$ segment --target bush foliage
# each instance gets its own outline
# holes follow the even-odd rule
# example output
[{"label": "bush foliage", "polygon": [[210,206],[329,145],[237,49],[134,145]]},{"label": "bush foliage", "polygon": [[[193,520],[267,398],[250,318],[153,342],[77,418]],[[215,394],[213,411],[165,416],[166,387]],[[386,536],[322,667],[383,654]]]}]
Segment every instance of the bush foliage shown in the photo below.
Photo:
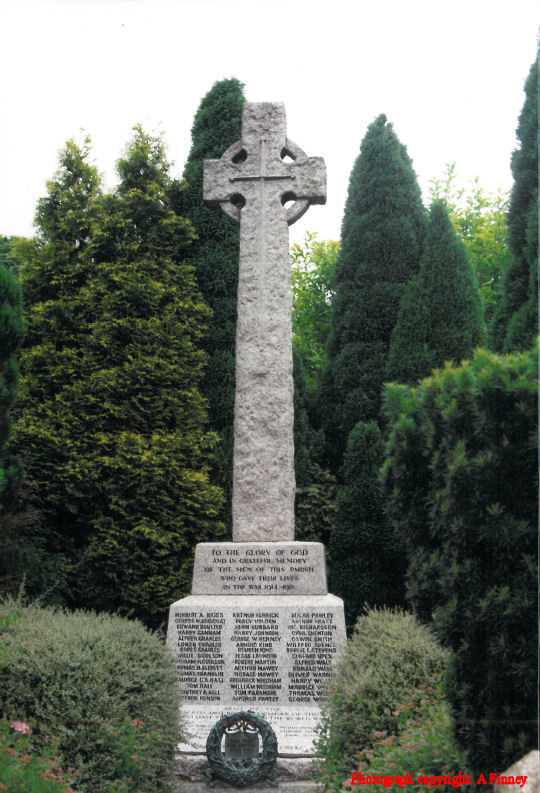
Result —
[{"label": "bush foliage", "polygon": [[307,385],[310,392],[314,394],[319,384],[321,374],[325,367],[331,321],[331,301],[333,294],[336,262],[340,247],[339,242],[318,240],[316,233],[306,232],[303,244],[293,244],[290,251],[293,304],[292,324],[293,328],[293,347],[300,355],[305,369]]},{"label": "bush foliage", "polygon": [[25,333],[22,318],[22,295],[20,285],[14,274],[4,267],[0,260],[0,587],[8,589],[12,582],[13,552],[16,541],[16,532],[9,512],[22,476],[21,461],[8,450],[8,442],[12,423],[10,412],[16,392],[19,371],[17,357]]},{"label": "bush foliage", "polygon": [[536,583],[537,577],[536,352],[499,356],[479,349],[471,360],[456,368],[448,365],[416,388],[394,385],[387,386],[385,409],[390,428],[384,471],[387,511],[408,552],[407,590],[411,604],[422,620],[432,620],[439,639],[454,651],[447,688],[462,743],[478,769],[505,767],[536,744]]},{"label": "bush foliage", "polygon": [[[2,640],[0,656],[0,710],[7,719],[27,723],[32,730],[31,745],[34,753],[50,757],[52,751],[62,769],[74,768],[74,785],[79,793],[109,793],[114,782],[124,793],[153,793],[168,791],[174,747],[178,739],[178,720],[179,698],[173,662],[161,639],[149,633],[141,624],[120,618],[83,612],[68,613],[5,603],[0,609]],[[133,784],[121,783],[124,777],[131,777]]]},{"label": "bush foliage", "polygon": [[[467,785],[458,785],[457,780],[458,774],[466,775],[467,760],[457,746],[453,731],[454,725],[448,703],[443,701],[426,700],[413,710],[407,706],[398,709],[400,721],[397,734],[384,736],[378,732],[373,736],[378,739],[373,747],[361,751],[358,770],[366,776],[380,776],[385,777],[410,775],[414,782],[407,784],[405,789],[410,793],[426,793],[426,784],[417,782],[419,775],[453,776],[457,783],[452,785],[452,790],[464,793],[471,788]],[[399,783],[389,784],[372,783],[369,789],[375,793],[386,791],[398,792],[404,789]]]},{"label": "bush foliage", "polygon": [[10,722],[5,719],[0,719],[0,790],[12,793],[76,793],[70,785],[72,778],[66,775],[51,756],[44,757],[41,753],[35,754],[33,749],[31,736],[33,731],[26,723],[18,722]]},{"label": "bush foliage", "polygon": [[397,611],[371,611],[358,620],[354,634],[336,671],[328,703],[324,708],[318,748],[322,756],[322,780],[330,787],[340,786],[361,763],[365,764],[371,750],[376,750],[372,759],[377,755],[376,747],[391,736],[399,736],[409,720],[426,716],[426,701],[442,704],[441,688],[443,675],[448,661],[448,652],[441,647],[427,628],[419,623],[412,615]]},{"label": "bush foliage", "polygon": [[20,284],[14,275],[0,264],[0,429],[0,514],[2,510],[2,503],[6,503],[12,496],[21,476],[21,468],[19,460],[8,453],[6,446],[11,430],[11,420],[9,413],[15,396],[19,371],[17,356],[24,337],[24,328],[22,318],[22,297]]}]

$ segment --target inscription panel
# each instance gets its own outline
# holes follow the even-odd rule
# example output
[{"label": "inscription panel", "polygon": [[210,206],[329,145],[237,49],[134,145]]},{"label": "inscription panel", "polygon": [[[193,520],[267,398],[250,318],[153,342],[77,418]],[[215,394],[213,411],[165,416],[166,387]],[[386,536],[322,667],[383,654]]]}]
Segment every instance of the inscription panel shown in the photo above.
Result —
[{"label": "inscription panel", "polygon": [[204,594],[247,595],[327,595],[326,569],[324,547],[321,543],[308,542],[256,543],[231,543],[199,543],[196,548],[192,590],[193,595]]},{"label": "inscription panel", "polygon": [[313,754],[314,729],[319,719],[320,709],[333,666],[345,644],[344,620],[341,601],[330,595],[316,597],[276,598],[271,601],[264,597],[231,597],[217,600],[211,597],[191,596],[172,606],[167,640],[176,657],[177,677],[183,692],[183,716],[190,736],[189,751],[203,751],[209,729],[224,713],[250,709],[267,719],[277,735],[280,754]]},{"label": "inscription panel", "polygon": [[[313,742],[315,738],[315,730],[320,718],[320,708],[286,708],[275,706],[268,706],[257,710],[257,713],[267,720],[276,734],[278,742],[278,751],[279,755],[311,756],[315,753]],[[229,712],[228,708],[219,708],[214,705],[206,707],[188,704],[182,707],[183,720],[190,735],[189,743],[181,743],[178,748],[183,752],[205,752],[206,740],[211,729],[224,713]]]}]

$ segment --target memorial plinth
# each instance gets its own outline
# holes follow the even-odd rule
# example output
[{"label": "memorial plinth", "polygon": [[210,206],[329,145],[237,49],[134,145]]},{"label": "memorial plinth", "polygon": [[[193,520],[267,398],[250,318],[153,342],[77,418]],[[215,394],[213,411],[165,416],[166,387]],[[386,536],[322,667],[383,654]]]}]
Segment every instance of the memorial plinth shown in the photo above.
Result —
[{"label": "memorial plinth", "polygon": [[203,753],[209,731],[222,714],[239,710],[254,710],[269,722],[277,736],[279,756],[305,757],[314,755],[315,728],[320,718],[320,706],[335,663],[346,643],[342,601],[327,592],[322,544],[316,543],[206,543],[198,546],[193,585],[194,594],[171,605],[167,642],[177,658],[177,677],[183,691],[182,715],[191,739],[179,749],[189,753]]},{"label": "memorial plinth", "polygon": [[343,602],[327,592],[324,548],[320,543],[294,542],[294,473],[291,296],[288,227],[314,203],[325,203],[326,177],[323,159],[308,156],[286,136],[285,111],[281,103],[244,103],[241,139],[219,158],[204,163],[204,198],[210,205],[219,207],[240,225],[240,242],[236,347],[236,376],[232,503],[233,542],[203,543],[196,548],[192,595],[171,605],[167,641],[175,656],[179,684],[182,689],[182,722],[189,737],[180,747],[184,776],[199,779],[207,738],[213,726],[225,714],[252,711],[268,721],[278,740],[278,768],[295,774],[301,758],[313,757],[315,733],[332,668],[346,644]]}]

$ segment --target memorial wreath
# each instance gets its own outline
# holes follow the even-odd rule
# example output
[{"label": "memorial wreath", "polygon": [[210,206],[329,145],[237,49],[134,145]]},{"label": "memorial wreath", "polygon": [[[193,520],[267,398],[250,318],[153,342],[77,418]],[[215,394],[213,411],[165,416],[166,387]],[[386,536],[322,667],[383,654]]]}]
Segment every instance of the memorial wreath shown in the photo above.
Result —
[{"label": "memorial wreath", "polygon": [[[210,767],[206,772],[207,782],[211,785],[217,778],[234,786],[242,787],[266,780],[272,784],[276,784],[277,773],[275,766],[278,749],[277,738],[272,728],[265,719],[251,711],[243,711],[223,716],[211,729],[206,742],[206,753]],[[234,760],[225,756],[221,749],[222,738],[226,730],[237,725],[248,725],[256,728],[262,739],[262,754],[255,760]]]}]

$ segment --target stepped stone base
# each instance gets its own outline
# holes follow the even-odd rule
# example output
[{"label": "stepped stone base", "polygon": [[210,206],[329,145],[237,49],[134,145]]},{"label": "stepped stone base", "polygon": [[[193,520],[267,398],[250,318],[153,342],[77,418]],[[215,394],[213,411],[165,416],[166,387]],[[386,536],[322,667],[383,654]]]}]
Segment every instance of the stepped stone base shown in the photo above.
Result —
[{"label": "stepped stone base", "polygon": [[[312,758],[287,758],[277,757],[276,766],[278,771],[280,784],[294,782],[313,782],[313,777],[317,774]],[[194,754],[182,753],[177,758],[177,772],[179,777],[185,784],[205,781],[204,773],[209,765],[205,754]]]},{"label": "stepped stone base", "polygon": [[220,793],[323,793],[323,787],[313,782],[302,781],[290,782],[280,782],[274,787],[264,784],[242,788],[227,786],[218,782],[211,788],[200,782],[195,783],[189,782],[179,782],[174,788],[174,793],[208,793],[212,790],[220,791]]}]

